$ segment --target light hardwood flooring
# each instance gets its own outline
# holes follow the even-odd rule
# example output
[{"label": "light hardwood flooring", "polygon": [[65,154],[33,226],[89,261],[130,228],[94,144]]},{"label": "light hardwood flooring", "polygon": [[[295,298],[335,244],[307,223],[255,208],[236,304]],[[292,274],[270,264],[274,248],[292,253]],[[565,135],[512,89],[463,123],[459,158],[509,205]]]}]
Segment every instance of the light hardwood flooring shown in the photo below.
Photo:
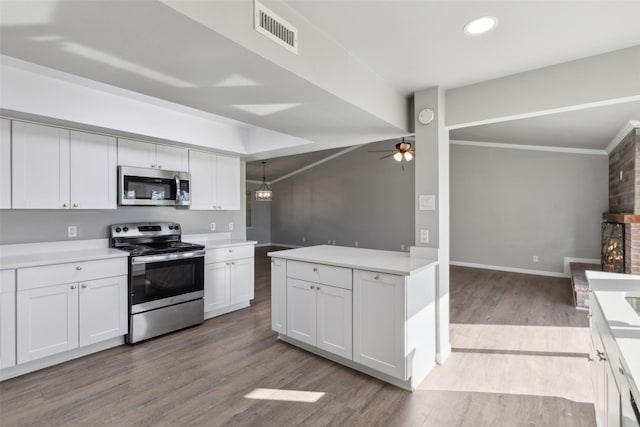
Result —
[{"label": "light hardwood flooring", "polygon": [[[206,321],[202,325],[131,346],[122,346],[0,383],[0,426],[9,426],[293,426],[588,426],[595,425],[586,357],[588,336],[586,314],[573,308],[568,279],[556,279],[457,267],[451,269],[451,333],[453,353],[442,366],[436,367],[413,394],[278,341],[270,328],[270,277],[266,249],[258,248],[256,256],[256,297],[250,308]],[[311,391],[325,393],[316,402],[302,402],[254,399],[245,397],[256,389]]]}]

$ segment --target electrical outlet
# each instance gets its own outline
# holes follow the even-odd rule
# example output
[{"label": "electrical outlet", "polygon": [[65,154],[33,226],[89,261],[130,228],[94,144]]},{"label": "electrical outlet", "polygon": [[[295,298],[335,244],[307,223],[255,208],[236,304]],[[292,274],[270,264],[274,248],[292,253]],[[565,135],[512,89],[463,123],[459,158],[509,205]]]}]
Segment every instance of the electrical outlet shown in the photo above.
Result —
[{"label": "electrical outlet", "polygon": [[335,240],[332,240],[332,245],[335,245]]},{"label": "electrical outlet", "polygon": [[329,246],[331,244],[331,240],[329,238],[328,242]]},{"label": "electrical outlet", "polygon": [[358,247],[358,243],[357,240],[355,243],[355,247]]},{"label": "electrical outlet", "polygon": [[302,236],[302,242],[306,242],[306,237],[304,236]]},{"label": "electrical outlet", "polygon": [[421,229],[420,232],[420,242],[423,243],[429,243],[429,230],[425,229]]},{"label": "electrical outlet", "polygon": [[401,245],[401,251],[405,251],[405,245]]},{"label": "electrical outlet", "polygon": [[539,262],[539,257],[536,255],[534,255],[533,258],[533,262],[535,263]]},{"label": "electrical outlet", "polygon": [[216,230],[216,224],[215,222],[211,222],[210,225],[210,231],[212,231],[212,232]]},{"label": "electrical outlet", "polygon": [[230,222],[229,225],[229,231],[233,231],[233,222]]},{"label": "electrical outlet", "polygon": [[73,238],[77,237],[77,227],[75,226],[68,226],[68,236],[69,238]]}]

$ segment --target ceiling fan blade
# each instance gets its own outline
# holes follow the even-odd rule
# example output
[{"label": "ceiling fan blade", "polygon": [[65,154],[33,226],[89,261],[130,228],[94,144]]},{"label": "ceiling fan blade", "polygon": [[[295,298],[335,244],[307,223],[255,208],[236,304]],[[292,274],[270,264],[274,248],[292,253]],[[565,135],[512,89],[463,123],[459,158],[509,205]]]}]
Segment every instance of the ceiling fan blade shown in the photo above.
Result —
[{"label": "ceiling fan blade", "polygon": [[368,152],[388,152],[391,150],[368,150]]},{"label": "ceiling fan blade", "polygon": [[391,153],[390,153],[384,156],[380,157],[380,159],[384,159],[392,156],[397,153],[393,152]]}]

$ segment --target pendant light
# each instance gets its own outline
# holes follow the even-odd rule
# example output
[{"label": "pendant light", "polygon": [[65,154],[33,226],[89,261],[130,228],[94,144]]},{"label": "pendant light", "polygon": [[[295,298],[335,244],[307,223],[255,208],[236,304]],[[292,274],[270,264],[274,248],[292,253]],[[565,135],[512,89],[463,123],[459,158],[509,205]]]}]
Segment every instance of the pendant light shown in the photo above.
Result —
[{"label": "pendant light", "polygon": [[262,183],[255,192],[255,197],[256,201],[272,201],[272,191],[266,182],[265,169],[266,161],[262,161],[263,169],[263,178]]}]

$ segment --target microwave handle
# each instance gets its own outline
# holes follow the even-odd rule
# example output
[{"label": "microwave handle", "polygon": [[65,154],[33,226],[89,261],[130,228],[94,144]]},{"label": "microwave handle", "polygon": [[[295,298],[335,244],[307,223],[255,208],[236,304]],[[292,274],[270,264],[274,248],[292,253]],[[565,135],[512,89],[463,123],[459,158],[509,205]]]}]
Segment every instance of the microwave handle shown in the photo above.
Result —
[{"label": "microwave handle", "polygon": [[176,194],[175,203],[178,204],[179,204],[180,200],[180,179],[178,175],[175,175],[176,190]]}]

